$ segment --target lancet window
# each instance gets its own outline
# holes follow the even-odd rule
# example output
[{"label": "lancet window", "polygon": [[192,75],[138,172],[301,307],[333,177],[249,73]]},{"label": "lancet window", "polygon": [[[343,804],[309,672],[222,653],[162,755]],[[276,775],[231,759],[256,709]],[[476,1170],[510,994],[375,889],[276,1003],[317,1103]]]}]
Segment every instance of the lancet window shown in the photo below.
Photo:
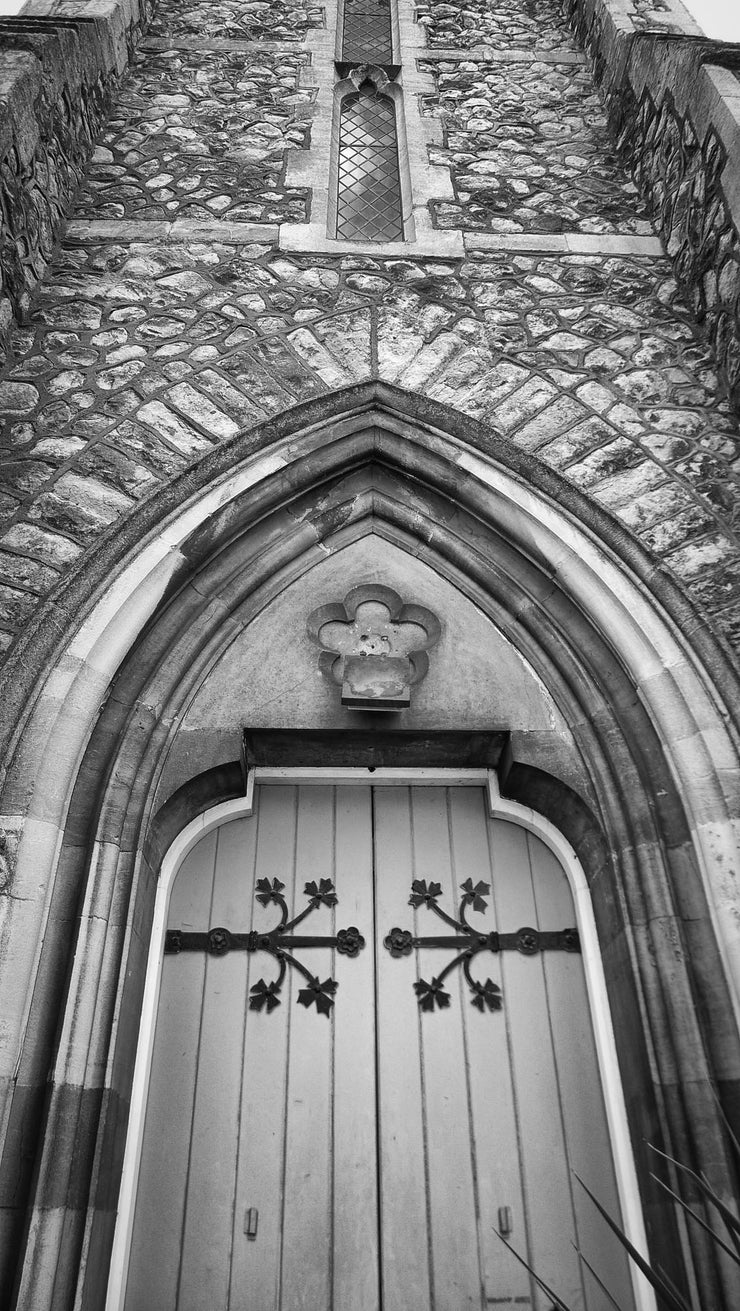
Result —
[{"label": "lancet window", "polygon": [[380,65],[393,64],[393,27],[391,7],[391,0],[344,0],[342,11],[341,57],[343,61],[354,63],[367,62]]},{"label": "lancet window", "polygon": [[403,215],[410,210],[410,193],[401,173],[405,154],[400,136],[403,132],[402,87],[396,82],[401,66],[393,62],[399,48],[394,0],[341,0],[339,15],[340,28],[337,49],[337,69],[340,80],[336,88],[333,158],[334,179],[330,204],[330,234],[341,240],[361,242],[391,242],[407,240]]},{"label": "lancet window", "polygon": [[395,242],[404,238],[400,184],[396,111],[393,99],[379,92],[375,84],[368,77],[357,91],[344,96],[340,103],[336,236],[342,240]]}]

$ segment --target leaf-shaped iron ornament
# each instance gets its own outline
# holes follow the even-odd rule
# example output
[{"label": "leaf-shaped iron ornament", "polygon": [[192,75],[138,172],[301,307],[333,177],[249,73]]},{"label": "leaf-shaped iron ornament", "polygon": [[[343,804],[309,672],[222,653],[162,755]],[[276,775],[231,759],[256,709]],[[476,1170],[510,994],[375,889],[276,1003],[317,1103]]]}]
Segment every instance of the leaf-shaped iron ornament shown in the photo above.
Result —
[{"label": "leaf-shaped iron ornament", "polygon": [[328,1015],[334,1004],[333,997],[338,985],[331,977],[320,984],[318,978],[313,978],[308,987],[300,990],[298,994],[298,1002],[308,1008],[315,1003],[318,1012]]},{"label": "leaf-shaped iron ornament", "polygon": [[279,879],[273,879],[272,882],[267,878],[257,879],[256,886],[257,890],[255,894],[256,900],[266,907],[273,901],[280,903],[281,899],[281,894],[285,886]]},{"label": "leaf-shaped iron ornament", "polygon": [[470,969],[472,959],[484,950],[496,953],[514,948],[524,955],[531,955],[550,948],[580,953],[580,939],[576,928],[554,931],[542,931],[528,927],[521,928],[516,933],[480,932],[467,921],[466,914],[468,907],[481,914],[487,910],[490,884],[468,878],[460,886],[462,894],[458,919],[454,919],[437,903],[443,892],[441,883],[417,879],[412,882],[409,904],[416,909],[425,906],[432,910],[447,924],[455,930],[455,935],[445,935],[420,937],[407,930],[394,926],[384,939],[384,945],[393,957],[398,958],[411,954],[415,948],[455,948],[458,952],[439,975],[428,981],[421,978],[413,984],[420,1009],[426,1012],[449,1008],[451,997],[443,985],[446,978],[456,967],[461,966],[472,995],[471,1004],[482,1013],[502,1009],[503,998],[500,986],[487,977],[484,983],[473,978]]},{"label": "leaf-shaped iron ornament", "polygon": [[436,1006],[442,1010],[450,1005],[450,994],[443,988],[441,979],[433,978],[428,984],[424,979],[420,979],[413,985],[417,995],[421,1011],[433,1011]]},{"label": "leaf-shaped iron ornament", "polygon": [[223,955],[232,950],[261,951],[269,953],[279,962],[280,970],[278,978],[270,983],[261,978],[250,988],[249,1009],[256,1011],[265,1010],[268,1014],[281,1003],[280,993],[288,965],[299,972],[306,981],[306,986],[299,990],[297,1001],[306,1008],[315,1005],[318,1012],[328,1016],[334,1004],[337,982],[330,978],[321,982],[292,953],[296,948],[333,947],[341,954],[354,958],[365,945],[365,939],[356,926],[340,929],[334,937],[297,935],[291,931],[321,904],[332,907],[339,903],[333,883],[328,877],[306,882],[304,891],[309,900],[307,906],[291,920],[283,892],[285,885],[278,879],[260,878],[256,884],[255,899],[265,907],[273,903],[279,907],[281,914],[280,923],[268,933],[251,932],[243,934],[233,933],[223,927],[215,927],[204,933],[191,933],[176,929],[167,931],[165,942],[165,954],[178,954],[183,951],[205,950],[214,955]]}]

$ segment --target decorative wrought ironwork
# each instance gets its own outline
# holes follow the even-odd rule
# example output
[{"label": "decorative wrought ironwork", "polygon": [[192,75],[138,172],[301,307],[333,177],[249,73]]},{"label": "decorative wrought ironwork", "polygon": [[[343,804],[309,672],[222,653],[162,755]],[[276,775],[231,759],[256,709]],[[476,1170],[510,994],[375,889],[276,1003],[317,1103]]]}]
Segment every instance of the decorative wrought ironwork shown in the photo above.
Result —
[{"label": "decorative wrought ironwork", "polygon": [[456,934],[420,937],[407,930],[394,926],[383,941],[393,958],[410,955],[415,948],[462,948],[437,976],[428,981],[420,978],[414,985],[421,1011],[429,1011],[450,1006],[450,995],[443,986],[445,978],[460,964],[473,996],[471,1004],[482,1012],[501,1010],[503,998],[500,987],[488,977],[483,983],[473,978],[470,969],[472,958],[487,950],[493,953],[514,949],[527,956],[551,949],[580,952],[580,942],[577,928],[569,928],[558,931],[543,931],[525,926],[513,933],[479,932],[466,920],[467,907],[482,913],[487,909],[486,897],[490,895],[490,884],[479,881],[474,885],[469,877],[461,886],[462,897],[457,921],[436,903],[442,892],[440,883],[417,880],[413,882],[409,904],[416,908],[425,905],[456,930]]},{"label": "decorative wrought ironwork", "polygon": [[264,1009],[269,1013],[280,1004],[280,993],[288,965],[299,972],[306,981],[306,986],[298,991],[298,1002],[306,1007],[315,1005],[318,1012],[328,1015],[334,1004],[337,982],[331,978],[321,981],[291,954],[296,948],[333,947],[341,954],[354,958],[365,945],[365,940],[355,925],[339,930],[334,937],[297,935],[292,932],[319,905],[335,906],[338,902],[332,881],[324,878],[307,882],[304,889],[310,903],[290,921],[288,907],[282,893],[285,885],[278,879],[263,878],[257,881],[255,897],[262,905],[277,904],[281,912],[280,924],[268,932],[233,933],[224,927],[214,927],[206,932],[187,932],[177,929],[167,931],[165,939],[165,954],[177,954],[183,951],[206,951],[219,957],[233,950],[244,950],[249,953],[264,951],[275,957],[280,967],[278,979],[268,983],[261,978],[250,989],[249,1008],[258,1011]]},{"label": "decorative wrought ironwork", "polygon": [[370,242],[403,240],[403,227],[395,107],[392,99],[379,93],[373,81],[367,78],[356,93],[350,93],[341,100],[340,111],[336,236],[341,239]]},{"label": "decorative wrought ironwork", "polygon": [[370,62],[377,64],[391,64],[393,60],[392,27],[390,0],[343,0],[342,57],[345,61]]}]

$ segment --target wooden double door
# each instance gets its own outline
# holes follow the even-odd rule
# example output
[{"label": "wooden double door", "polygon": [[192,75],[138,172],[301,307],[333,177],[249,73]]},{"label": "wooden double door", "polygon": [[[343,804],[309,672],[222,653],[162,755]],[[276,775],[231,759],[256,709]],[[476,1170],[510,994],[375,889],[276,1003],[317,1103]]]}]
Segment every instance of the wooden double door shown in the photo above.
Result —
[{"label": "wooden double door", "polygon": [[[502,1243],[500,1232],[574,1311],[608,1311],[600,1279],[625,1311],[634,1307],[624,1255],[573,1176],[579,1172],[616,1218],[619,1207],[580,954],[570,949],[482,951],[451,969],[435,992],[434,983],[458,953],[452,945],[413,946],[397,934],[395,956],[383,944],[393,927],[420,937],[457,935],[433,907],[459,921],[461,885],[489,884],[464,910],[478,934],[563,930],[574,924],[573,902],[565,874],[547,847],[514,823],[489,819],[482,788],[315,786],[259,788],[254,815],[224,824],[190,851],[174,882],[168,921],[176,950],[165,955],[126,1289],[125,1311],[455,1311],[552,1305]],[[281,896],[291,919],[312,904],[293,934],[310,942],[285,949],[304,969],[286,964],[279,992],[280,960],[258,944],[282,920]],[[353,927],[365,938],[362,950],[345,935],[342,950],[310,941]],[[202,943],[215,926],[240,936]]]}]

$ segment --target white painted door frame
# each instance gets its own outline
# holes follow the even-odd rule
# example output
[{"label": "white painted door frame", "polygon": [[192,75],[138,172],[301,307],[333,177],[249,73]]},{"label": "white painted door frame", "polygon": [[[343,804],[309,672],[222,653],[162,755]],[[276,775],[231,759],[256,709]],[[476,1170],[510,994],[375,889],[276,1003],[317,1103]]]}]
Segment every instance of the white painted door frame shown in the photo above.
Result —
[{"label": "white painted door frame", "polygon": [[[159,998],[165,932],[172,884],[184,858],[205,835],[231,820],[248,817],[254,812],[254,786],[281,785],[404,786],[485,787],[490,815],[527,829],[549,847],[564,869],[572,891],[581,946],[592,1023],[625,1232],[640,1253],[648,1251],[606,987],[593,910],[585,874],[576,853],[560,831],[538,812],[501,796],[495,771],[484,768],[438,769],[381,767],[297,768],[257,766],[249,771],[245,796],[217,804],[194,819],[177,835],[164,856],[157,888],[134,1073],[129,1120],[105,1311],[123,1311],[148,1089]],[[636,1311],[656,1311],[654,1292],[631,1262]]]}]

